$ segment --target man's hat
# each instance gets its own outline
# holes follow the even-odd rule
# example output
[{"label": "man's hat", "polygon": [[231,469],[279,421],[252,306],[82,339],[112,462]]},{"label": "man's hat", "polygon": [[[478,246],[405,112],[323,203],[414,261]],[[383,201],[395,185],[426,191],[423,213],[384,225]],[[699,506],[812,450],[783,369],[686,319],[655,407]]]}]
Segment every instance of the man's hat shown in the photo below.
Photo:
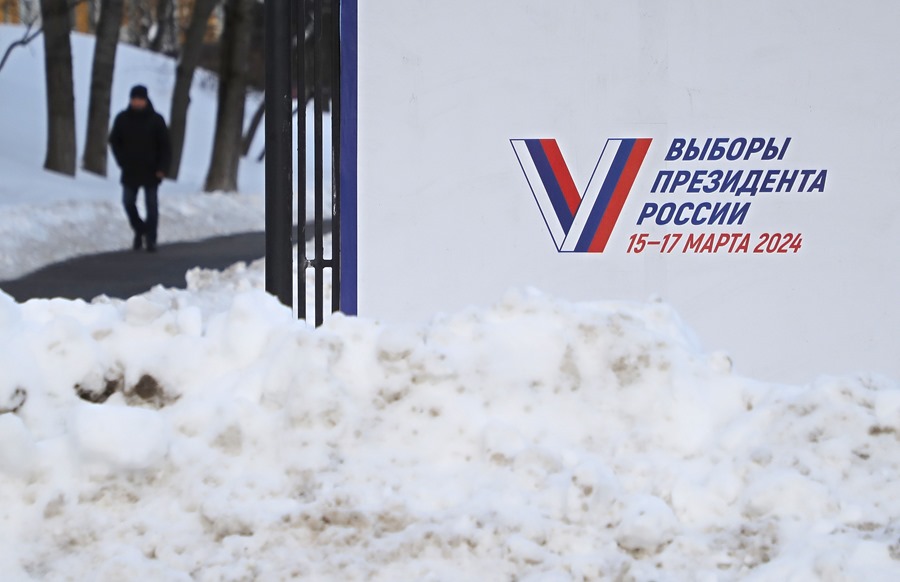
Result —
[{"label": "man's hat", "polygon": [[148,91],[146,87],[142,85],[137,85],[131,88],[130,95],[131,99],[139,98],[141,99],[148,100]]}]

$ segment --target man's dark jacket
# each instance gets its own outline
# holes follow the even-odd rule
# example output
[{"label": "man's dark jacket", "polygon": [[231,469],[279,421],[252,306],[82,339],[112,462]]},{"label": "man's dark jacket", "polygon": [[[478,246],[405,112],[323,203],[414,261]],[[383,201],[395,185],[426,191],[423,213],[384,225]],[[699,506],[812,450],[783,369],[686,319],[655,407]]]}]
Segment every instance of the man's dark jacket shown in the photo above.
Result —
[{"label": "man's dark jacket", "polygon": [[154,110],[150,101],[144,110],[137,110],[130,107],[117,115],[110,133],[109,140],[115,158],[122,171],[121,183],[132,188],[159,184],[160,180],[157,176],[157,171],[167,175],[172,156],[168,130],[163,117]]}]

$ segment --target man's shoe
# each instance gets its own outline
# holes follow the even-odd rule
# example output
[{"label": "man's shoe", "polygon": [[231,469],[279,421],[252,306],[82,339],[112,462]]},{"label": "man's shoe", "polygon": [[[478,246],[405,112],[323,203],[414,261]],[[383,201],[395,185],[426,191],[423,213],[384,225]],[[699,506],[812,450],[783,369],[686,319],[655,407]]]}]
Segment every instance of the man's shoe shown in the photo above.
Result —
[{"label": "man's shoe", "polygon": [[132,247],[134,251],[140,251],[143,247],[143,234],[137,233],[134,237],[133,243],[133,247]]},{"label": "man's shoe", "polygon": [[153,253],[157,252],[157,247],[155,242],[148,241],[146,247],[148,252]]}]

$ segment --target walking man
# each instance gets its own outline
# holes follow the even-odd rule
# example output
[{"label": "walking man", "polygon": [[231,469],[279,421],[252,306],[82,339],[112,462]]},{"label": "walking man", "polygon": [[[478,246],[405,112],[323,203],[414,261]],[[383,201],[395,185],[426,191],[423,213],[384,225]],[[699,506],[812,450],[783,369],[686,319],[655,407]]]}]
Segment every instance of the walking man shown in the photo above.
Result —
[{"label": "walking man", "polygon": [[[109,140],[116,162],[122,171],[121,178],[124,208],[134,233],[133,250],[141,250],[145,244],[149,252],[156,252],[158,220],[158,187],[168,171],[171,159],[171,151],[168,129],[162,116],[155,111],[149,98],[147,88],[137,84],[131,89],[129,107],[116,116]],[[136,203],[140,188],[144,188],[145,204],[145,218],[141,220]]]}]

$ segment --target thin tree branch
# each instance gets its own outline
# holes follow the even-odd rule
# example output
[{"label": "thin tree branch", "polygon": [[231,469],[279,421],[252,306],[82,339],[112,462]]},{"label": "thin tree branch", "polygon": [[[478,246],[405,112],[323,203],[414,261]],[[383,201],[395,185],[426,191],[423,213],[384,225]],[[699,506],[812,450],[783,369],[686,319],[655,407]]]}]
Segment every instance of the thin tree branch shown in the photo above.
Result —
[{"label": "thin tree branch", "polygon": [[[32,33],[31,31],[34,27],[35,21],[28,23],[21,39],[12,42],[7,48],[0,62],[0,70],[1,72],[14,49],[19,47],[26,46],[43,33],[43,25]],[[88,0],[70,0],[69,5],[70,10]]]},{"label": "thin tree branch", "polygon": [[13,50],[18,47],[27,45],[40,35],[44,29],[41,26],[33,34],[31,31],[34,26],[34,22],[28,24],[26,29],[23,34],[23,37],[11,43],[7,48],[0,62],[0,70],[2,70]]}]

